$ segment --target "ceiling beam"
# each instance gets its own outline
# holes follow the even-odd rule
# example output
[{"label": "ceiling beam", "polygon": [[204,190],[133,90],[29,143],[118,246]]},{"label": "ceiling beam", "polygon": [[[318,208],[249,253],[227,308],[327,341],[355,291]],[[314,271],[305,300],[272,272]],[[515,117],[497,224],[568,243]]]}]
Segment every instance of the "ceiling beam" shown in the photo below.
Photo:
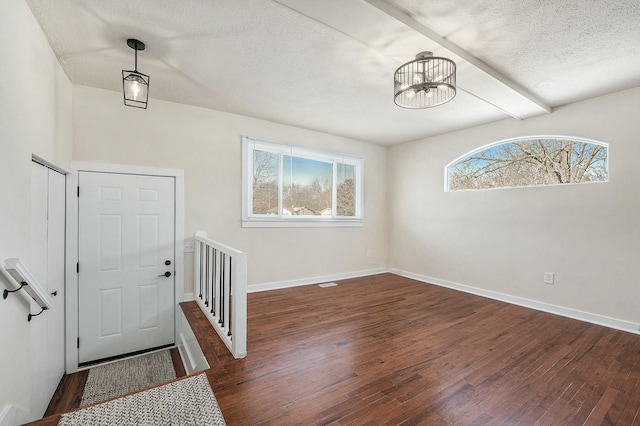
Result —
[{"label": "ceiling beam", "polygon": [[365,0],[366,2],[398,21],[404,24],[436,43],[448,50],[500,82],[538,106],[543,110],[547,112],[551,112],[551,107],[529,91],[497,70],[487,64],[452,42],[436,33],[432,30],[419,22],[405,12],[391,5],[384,0]]}]

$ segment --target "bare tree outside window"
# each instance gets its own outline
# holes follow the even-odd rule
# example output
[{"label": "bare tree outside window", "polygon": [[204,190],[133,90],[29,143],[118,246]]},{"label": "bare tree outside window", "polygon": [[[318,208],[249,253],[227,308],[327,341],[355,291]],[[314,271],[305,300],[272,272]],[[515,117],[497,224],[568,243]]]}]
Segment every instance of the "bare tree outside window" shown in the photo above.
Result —
[{"label": "bare tree outside window", "polygon": [[278,215],[278,164],[279,158],[278,154],[258,150],[254,150],[253,167],[253,214],[267,214]]},{"label": "bare tree outside window", "polygon": [[268,226],[290,226],[282,224],[289,222],[297,226],[359,226],[362,221],[362,159],[351,155],[326,152],[308,148],[285,145],[243,137],[243,171],[242,176],[243,198],[242,207],[243,227]]},{"label": "bare tree outside window", "polygon": [[333,163],[326,162],[284,155],[283,206],[291,215],[310,216],[320,216],[327,208],[331,212],[332,198],[332,177]]},{"label": "bare tree outside window", "polygon": [[471,153],[447,167],[448,191],[562,184],[573,183],[604,182],[608,181],[608,148],[604,144],[572,138],[541,137],[511,140]]},{"label": "bare tree outside window", "polygon": [[355,166],[346,164],[337,164],[337,216],[355,216],[355,202],[356,198],[355,187]]}]

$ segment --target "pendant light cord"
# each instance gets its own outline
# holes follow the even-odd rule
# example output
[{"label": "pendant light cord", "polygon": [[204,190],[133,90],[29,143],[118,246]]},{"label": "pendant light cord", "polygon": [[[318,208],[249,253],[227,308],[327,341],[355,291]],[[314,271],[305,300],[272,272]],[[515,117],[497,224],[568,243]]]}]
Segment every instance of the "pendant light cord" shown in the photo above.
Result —
[{"label": "pendant light cord", "polygon": [[135,53],[134,58],[135,56],[135,61],[134,68],[135,72],[138,72],[137,67],[137,57],[138,47],[138,43],[136,40],[135,44],[135,48],[134,49]]}]

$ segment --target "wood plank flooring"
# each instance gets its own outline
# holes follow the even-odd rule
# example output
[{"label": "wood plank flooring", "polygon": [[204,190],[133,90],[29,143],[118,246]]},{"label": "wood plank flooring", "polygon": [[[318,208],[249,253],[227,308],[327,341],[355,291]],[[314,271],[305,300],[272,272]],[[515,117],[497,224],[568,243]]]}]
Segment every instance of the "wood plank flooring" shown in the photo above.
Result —
[{"label": "wood plank flooring", "polygon": [[528,425],[637,424],[640,420],[640,336],[421,283],[390,274],[340,281],[337,287],[308,286],[248,294],[248,357],[235,361],[194,302],[181,304],[211,366],[207,374],[228,425],[479,425]]},{"label": "wood plank flooring", "polygon": [[[56,425],[59,420],[59,414],[68,411],[79,408],[87,378],[89,374],[89,370],[84,370],[70,374],[65,374],[61,380],[56,391],[53,396],[45,413],[44,420],[29,423],[42,426],[49,425]],[[170,349],[173,365],[176,372],[176,378],[184,377],[186,374],[178,349],[174,347]]]},{"label": "wood plank flooring", "polygon": [[[640,336],[421,283],[390,274],[340,281],[339,286],[326,288],[310,286],[249,294],[248,355],[245,360],[233,360],[217,340],[207,343],[207,355],[213,362],[209,375],[212,387],[229,425],[335,424],[342,425],[532,424],[637,424],[640,405]],[[198,307],[191,303],[186,309],[199,316]]]}]

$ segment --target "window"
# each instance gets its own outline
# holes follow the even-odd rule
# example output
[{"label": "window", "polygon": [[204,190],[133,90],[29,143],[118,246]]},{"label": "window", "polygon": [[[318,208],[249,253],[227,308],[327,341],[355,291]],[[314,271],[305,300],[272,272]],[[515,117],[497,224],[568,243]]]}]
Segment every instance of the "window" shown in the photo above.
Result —
[{"label": "window", "polygon": [[354,156],[337,154],[267,142],[243,136],[243,227],[262,226],[362,226],[362,159]]},{"label": "window", "polygon": [[531,186],[602,182],[608,182],[608,145],[600,142],[572,137],[541,136],[505,140],[498,142],[464,155],[451,163],[445,169],[445,190],[450,191]]}]

